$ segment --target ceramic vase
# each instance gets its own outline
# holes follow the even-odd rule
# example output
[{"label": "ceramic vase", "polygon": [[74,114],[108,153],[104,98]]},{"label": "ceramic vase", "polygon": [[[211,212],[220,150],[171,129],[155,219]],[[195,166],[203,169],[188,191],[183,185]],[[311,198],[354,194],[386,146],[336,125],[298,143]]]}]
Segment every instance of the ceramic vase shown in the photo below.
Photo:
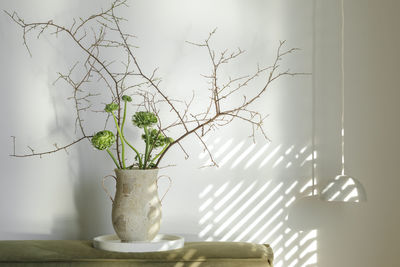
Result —
[{"label": "ceramic vase", "polygon": [[158,174],[158,169],[145,169],[147,170],[133,169],[129,170],[115,169],[116,177],[116,191],[114,199],[110,197],[113,202],[112,209],[112,225],[117,235],[122,242],[145,241],[151,241],[159,232],[161,220],[161,203],[158,194],[158,188],[157,184]]}]

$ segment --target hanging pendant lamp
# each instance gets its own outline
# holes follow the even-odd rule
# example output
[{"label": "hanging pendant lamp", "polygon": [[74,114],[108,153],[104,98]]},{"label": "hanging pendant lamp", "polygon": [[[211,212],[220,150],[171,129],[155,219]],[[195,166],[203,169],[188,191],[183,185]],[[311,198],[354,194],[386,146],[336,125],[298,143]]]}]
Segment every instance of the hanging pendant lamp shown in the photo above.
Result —
[{"label": "hanging pendant lamp", "polygon": [[351,176],[345,174],[344,145],[345,144],[344,139],[344,88],[345,90],[344,81],[344,24],[344,0],[341,0],[341,13],[342,17],[341,32],[341,38],[342,42],[341,47],[341,54],[342,88],[341,92],[342,96],[341,137],[342,167],[341,174],[337,176],[326,185],[321,191],[320,195],[320,199],[327,201],[357,202],[366,201],[367,197],[366,192],[363,186],[358,180]]}]

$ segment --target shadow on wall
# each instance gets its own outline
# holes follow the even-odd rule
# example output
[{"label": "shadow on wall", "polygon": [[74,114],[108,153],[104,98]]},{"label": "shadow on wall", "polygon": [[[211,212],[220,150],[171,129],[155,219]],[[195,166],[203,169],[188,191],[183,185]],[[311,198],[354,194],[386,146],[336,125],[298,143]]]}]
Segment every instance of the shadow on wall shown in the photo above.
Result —
[{"label": "shadow on wall", "polygon": [[345,175],[337,175],[333,180],[329,182],[329,184],[322,189],[321,193],[321,197],[323,200],[330,201],[351,202],[355,202],[366,201],[366,197],[367,198],[365,189],[359,181],[352,177]]},{"label": "shadow on wall", "polygon": [[[110,214],[109,203],[107,203],[108,199],[105,197],[103,192],[98,192],[101,187],[101,181],[99,177],[103,177],[100,171],[88,166],[97,166],[94,162],[93,164],[80,164],[76,169],[76,173],[74,176],[76,180],[74,184],[74,197],[77,215],[78,235],[80,239],[91,239],[101,233],[107,233],[105,231],[111,223]],[[87,147],[78,150],[81,156],[87,154]],[[87,160],[82,159],[82,162],[87,162]],[[89,144],[85,145],[89,147]]]},{"label": "shadow on wall", "polygon": [[[88,140],[84,140],[76,144],[68,152],[69,155],[67,160],[68,170],[67,174],[73,196],[72,197],[72,214],[68,214],[62,217],[55,217],[52,224],[51,235],[61,239],[80,239],[89,240],[102,233],[109,233],[111,224],[110,214],[111,214],[111,202],[106,198],[101,186],[101,179],[104,175],[104,168],[110,167],[108,159],[104,155],[104,154],[94,150]],[[50,128],[49,135],[61,135],[65,140],[70,141],[71,137],[67,135],[77,126],[68,123],[71,116],[70,111],[65,107],[61,108],[57,106],[57,99],[62,98],[54,92],[53,88],[49,88],[51,94],[58,96],[53,98],[53,103],[54,113],[57,116],[55,126]],[[96,117],[88,115],[84,118],[88,121],[96,121]],[[63,199],[58,201],[68,201]]]},{"label": "shadow on wall", "polygon": [[[199,210],[201,217],[199,224],[202,229],[199,234],[199,238],[209,241],[239,241],[270,244],[275,254],[274,266],[292,267],[296,266],[317,266],[317,230],[297,231],[291,229],[288,222],[288,212],[292,204],[299,198],[312,195],[313,182],[310,177],[301,178],[296,175],[271,179],[268,174],[263,177],[248,177],[228,179],[223,184],[208,184],[198,196],[201,203]],[[250,167],[258,169],[258,173],[264,173],[268,170],[272,170],[279,167],[282,173],[290,173],[290,168],[304,168],[311,169],[312,152],[309,146],[297,147],[293,145],[286,147],[269,143],[260,148],[248,141],[236,143],[232,139],[220,146],[212,148],[221,168],[235,169],[244,166],[244,170]],[[200,159],[204,158],[206,154],[200,154]],[[224,154],[225,150],[230,152]]]}]

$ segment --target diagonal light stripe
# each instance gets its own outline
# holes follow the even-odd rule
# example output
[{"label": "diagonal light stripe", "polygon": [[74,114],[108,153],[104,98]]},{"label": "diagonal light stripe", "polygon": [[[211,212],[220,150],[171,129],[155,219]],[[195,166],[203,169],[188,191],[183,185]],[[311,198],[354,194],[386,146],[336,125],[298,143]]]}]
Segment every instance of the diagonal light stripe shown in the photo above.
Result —
[{"label": "diagonal light stripe", "polygon": [[214,219],[214,222],[217,223],[232,209],[236,206],[238,202],[239,202],[252,190],[256,183],[257,182],[253,182],[247,189],[240,194],[238,198],[237,198],[226,208]]},{"label": "diagonal light stripe", "polygon": [[[263,240],[262,239],[260,243],[264,243],[267,242],[268,239],[278,230],[283,226],[283,222],[279,222],[268,234],[269,235],[265,236]],[[283,211],[284,210],[280,210],[281,214]]]},{"label": "diagonal light stripe", "polygon": [[271,217],[257,232],[253,234],[253,236],[246,242],[253,242],[268,226],[273,222],[283,213],[283,209],[281,209]]},{"label": "diagonal light stripe", "polygon": [[250,145],[236,160],[233,164],[232,163],[231,169],[233,168],[238,164],[243,161],[244,158],[254,149],[256,145],[254,143]]},{"label": "diagonal light stripe", "polygon": [[221,167],[225,165],[237,152],[241,149],[245,142],[246,141],[243,141],[236,146],[228,153],[226,155],[219,163],[220,168]]},{"label": "diagonal light stripe", "polygon": [[215,231],[215,234],[218,235],[230,225],[250,204],[254,202],[257,197],[267,189],[270,183],[270,181],[265,184],[253,195],[231,216]]},{"label": "diagonal light stripe", "polygon": [[237,223],[231,229],[221,240],[224,241],[228,240],[232,235],[258,211],[280,188],[283,184],[284,183],[281,183],[277,186],[261,201],[247,214]]},{"label": "diagonal light stripe", "polygon": [[262,214],[249,225],[235,241],[235,242],[241,240],[246,235],[262,220],[281,202],[283,198],[283,196],[281,196],[277,198]]},{"label": "diagonal light stripe", "polygon": [[258,168],[260,169],[262,167],[270,161],[280,149],[281,147],[281,145],[279,145],[262,161]]},{"label": "diagonal light stripe", "polygon": [[243,184],[243,181],[238,184],[227,194],[214,206],[214,210],[217,210],[221,208],[227,201],[231,199],[236,192],[240,189]]},{"label": "diagonal light stripe", "polygon": [[201,199],[203,198],[212,190],[213,186],[211,183],[210,185],[209,185],[199,194],[199,198]]},{"label": "diagonal light stripe", "polygon": [[223,193],[226,189],[229,184],[229,181],[226,182],[219,188],[215,191],[214,196],[217,197]]},{"label": "diagonal light stripe", "polygon": [[267,149],[269,147],[270,143],[267,143],[249,160],[245,166],[244,170],[245,169],[246,169],[252,165]]}]

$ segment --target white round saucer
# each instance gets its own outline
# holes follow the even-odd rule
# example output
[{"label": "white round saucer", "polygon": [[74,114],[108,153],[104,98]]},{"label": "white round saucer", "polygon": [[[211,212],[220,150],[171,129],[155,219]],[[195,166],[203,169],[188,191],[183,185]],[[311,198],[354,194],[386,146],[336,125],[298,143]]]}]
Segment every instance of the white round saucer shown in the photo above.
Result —
[{"label": "white round saucer", "polygon": [[122,252],[152,252],[172,250],[178,249],[183,247],[184,243],[184,238],[179,236],[170,235],[162,234],[158,234],[153,240],[148,242],[146,241],[123,242],[115,235],[106,235],[95,237],[93,240],[93,246],[96,248],[109,251]]}]

